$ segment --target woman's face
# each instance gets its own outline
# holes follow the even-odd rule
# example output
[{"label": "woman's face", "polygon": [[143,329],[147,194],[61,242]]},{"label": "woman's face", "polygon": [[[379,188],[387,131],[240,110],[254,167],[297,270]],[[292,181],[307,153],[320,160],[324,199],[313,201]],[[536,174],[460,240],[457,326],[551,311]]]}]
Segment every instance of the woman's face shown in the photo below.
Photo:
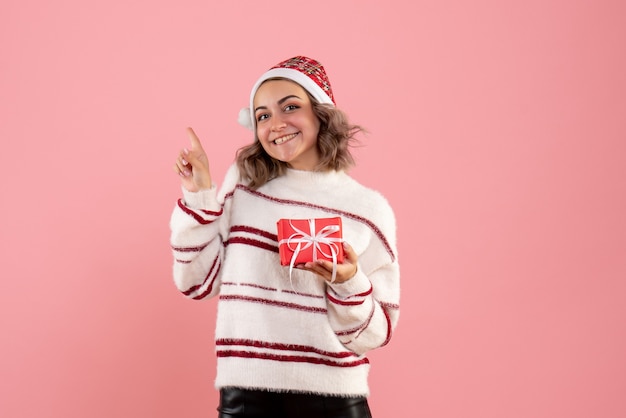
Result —
[{"label": "woman's face", "polygon": [[320,126],[320,120],[314,114],[312,104],[309,97],[304,89],[296,83],[288,80],[270,80],[265,82],[258,88],[253,101],[254,111],[256,122],[256,134],[264,150],[273,158],[287,163],[289,167],[300,170],[314,170],[318,163],[320,158],[317,146],[317,142]]}]

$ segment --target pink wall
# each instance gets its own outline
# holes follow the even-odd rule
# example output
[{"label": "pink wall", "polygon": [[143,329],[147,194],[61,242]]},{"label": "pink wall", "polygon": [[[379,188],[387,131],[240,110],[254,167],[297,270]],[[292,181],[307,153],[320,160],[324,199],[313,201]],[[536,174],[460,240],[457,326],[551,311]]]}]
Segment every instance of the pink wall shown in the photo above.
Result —
[{"label": "pink wall", "polygon": [[357,153],[359,165],[353,176],[385,193],[397,211],[403,286],[402,313],[396,337],[388,347],[372,354],[372,408],[377,418],[428,418],[626,417],[626,215],[626,8],[622,1],[496,1],[355,1],[280,2],[5,0],[0,7],[1,266],[0,295],[0,417],[12,417],[211,417],[215,407],[213,342],[214,302],[191,302],[179,295],[172,284],[167,222],[180,186],[170,167],[179,148],[186,144],[185,127],[191,125],[206,143],[215,177],[220,180],[237,147],[250,139],[235,119],[256,76],[278,60],[301,53],[319,58],[327,67],[340,106],[372,132]]}]

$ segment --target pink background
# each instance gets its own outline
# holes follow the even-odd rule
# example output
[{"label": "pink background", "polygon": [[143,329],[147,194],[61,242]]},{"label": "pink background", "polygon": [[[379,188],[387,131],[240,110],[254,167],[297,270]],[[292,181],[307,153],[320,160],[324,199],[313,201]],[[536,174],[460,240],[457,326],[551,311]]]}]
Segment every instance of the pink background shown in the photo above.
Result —
[{"label": "pink background", "polygon": [[402,312],[395,339],[384,349],[372,353],[371,404],[375,417],[431,418],[626,417],[626,8],[623,1],[388,0],[384,1],[161,1],[3,0],[0,9],[0,128],[1,148],[0,417],[213,417],[217,396],[214,390],[213,326],[215,303],[187,301],[172,284],[168,220],[180,187],[171,167],[179,148],[187,144],[184,127],[192,125],[209,150],[214,177],[220,181],[237,148],[251,139],[235,120],[257,75],[278,61],[299,53],[319,58],[328,70],[339,105],[371,132],[357,152],[356,178],[385,194],[396,209],[403,291]]}]

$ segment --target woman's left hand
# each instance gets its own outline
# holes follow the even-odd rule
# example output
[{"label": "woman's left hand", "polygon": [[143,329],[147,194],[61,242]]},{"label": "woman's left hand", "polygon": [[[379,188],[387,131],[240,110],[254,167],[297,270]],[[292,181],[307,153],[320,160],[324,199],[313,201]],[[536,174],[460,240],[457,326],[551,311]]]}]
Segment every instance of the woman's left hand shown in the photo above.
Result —
[{"label": "woman's left hand", "polygon": [[[334,283],[342,283],[352,278],[357,273],[357,266],[358,256],[350,245],[343,241],[344,257],[343,263],[336,265],[336,275]],[[326,281],[330,282],[332,278],[333,264],[331,261],[319,259],[313,262],[308,262],[303,265],[298,266],[298,268],[315,273],[323,277]]]}]

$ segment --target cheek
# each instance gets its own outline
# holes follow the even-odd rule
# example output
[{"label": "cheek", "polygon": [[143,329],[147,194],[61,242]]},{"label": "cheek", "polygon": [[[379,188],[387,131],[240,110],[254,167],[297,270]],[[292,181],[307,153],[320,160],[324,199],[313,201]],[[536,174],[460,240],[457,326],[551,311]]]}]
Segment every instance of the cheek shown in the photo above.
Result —
[{"label": "cheek", "polygon": [[310,126],[315,130],[319,132],[320,127],[321,123],[320,119],[316,117],[314,113],[311,111],[312,112],[308,115],[307,120]]},{"label": "cheek", "polygon": [[318,120],[320,119],[315,118],[314,120],[310,122],[311,127],[316,137],[319,135],[320,128],[321,126],[321,122]]},{"label": "cheek", "polygon": [[264,127],[258,127],[258,125],[255,129],[257,139],[259,139],[262,143],[267,137],[267,129],[262,128]]},{"label": "cheek", "polygon": [[261,146],[264,151],[268,154],[269,154],[268,149],[268,144],[267,137],[263,135],[262,129],[261,131],[257,129],[256,133],[256,137],[255,140],[260,143]]}]

